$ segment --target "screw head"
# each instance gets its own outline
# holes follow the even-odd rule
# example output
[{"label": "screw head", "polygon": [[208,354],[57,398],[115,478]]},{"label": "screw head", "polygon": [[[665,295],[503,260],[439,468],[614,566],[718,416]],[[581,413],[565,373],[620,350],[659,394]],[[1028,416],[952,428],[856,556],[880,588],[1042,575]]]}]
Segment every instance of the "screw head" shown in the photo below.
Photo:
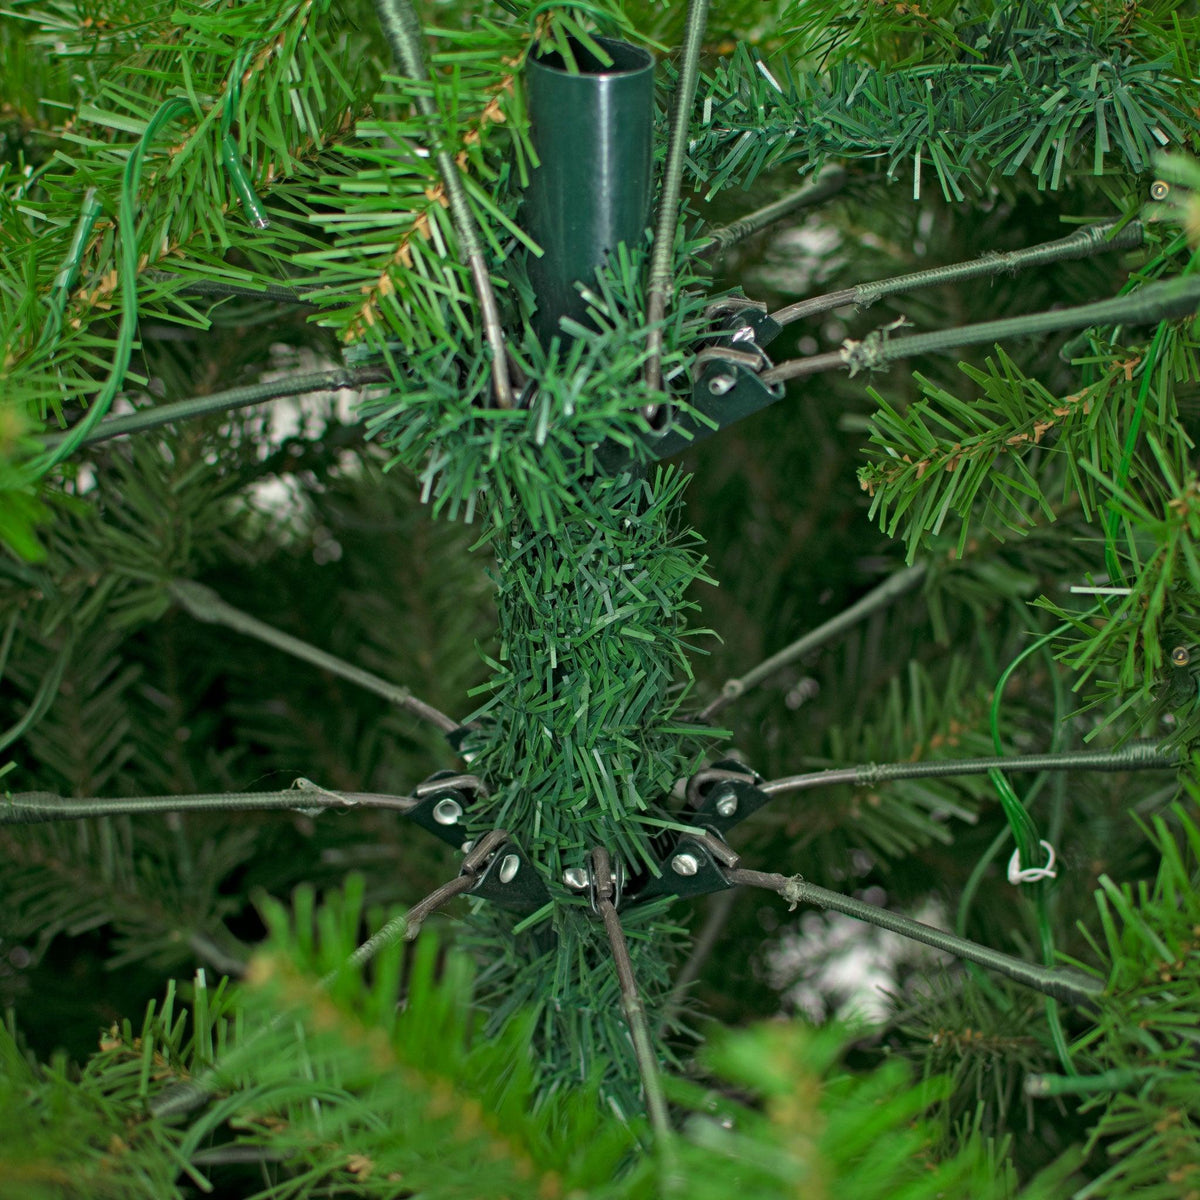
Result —
[{"label": "screw head", "polygon": [[699,861],[695,855],[688,853],[680,853],[673,857],[671,865],[674,872],[681,876],[695,876],[699,869]]},{"label": "screw head", "polygon": [[738,808],[738,798],[732,791],[718,798],[715,807],[716,811],[719,816],[726,818],[732,817],[736,812]]},{"label": "screw head", "polygon": [[709,382],[708,389],[712,395],[721,396],[732,390],[736,385],[736,377],[726,374],[720,374],[713,377]]},{"label": "screw head", "polygon": [[517,854],[507,854],[500,863],[498,874],[501,883],[507,884],[515,877],[519,870],[520,866],[520,860]]},{"label": "screw head", "polygon": [[439,825],[448,826],[456,824],[463,813],[462,805],[456,800],[450,797],[445,797],[435,804],[432,811],[433,818]]},{"label": "screw head", "polygon": [[588,886],[588,877],[586,869],[579,867],[572,867],[564,870],[562,880],[564,885],[576,891],[584,891]]}]

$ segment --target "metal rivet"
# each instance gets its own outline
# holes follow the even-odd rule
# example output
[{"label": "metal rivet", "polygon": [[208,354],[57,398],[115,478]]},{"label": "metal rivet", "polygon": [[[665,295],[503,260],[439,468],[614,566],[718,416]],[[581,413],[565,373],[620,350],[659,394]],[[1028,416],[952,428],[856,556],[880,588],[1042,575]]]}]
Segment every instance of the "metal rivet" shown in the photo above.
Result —
[{"label": "metal rivet", "polygon": [[1164,200],[1169,195],[1170,187],[1168,183],[1162,180],[1158,180],[1153,182],[1150,188],[1150,195],[1153,200],[1160,201]]},{"label": "metal rivet", "polygon": [[725,818],[732,817],[736,812],[738,808],[738,797],[734,794],[730,793],[720,797],[717,801],[715,806],[717,814]]},{"label": "metal rivet", "polygon": [[1190,661],[1190,654],[1188,648],[1181,645],[1174,648],[1171,653],[1171,660],[1175,666],[1181,667],[1187,665]]},{"label": "metal rivet", "polygon": [[672,868],[675,873],[681,876],[694,876],[699,870],[699,861],[694,855],[687,853],[682,853],[674,856],[672,860]]},{"label": "metal rivet", "polygon": [[588,876],[586,870],[581,867],[573,867],[565,869],[562,877],[564,885],[572,889],[580,891],[585,890],[588,886]]},{"label": "metal rivet", "polygon": [[709,382],[708,389],[712,395],[721,396],[729,392],[735,387],[737,382],[735,377],[727,374],[720,374],[713,377]]},{"label": "metal rivet", "polygon": [[450,797],[446,797],[436,803],[433,809],[433,817],[436,822],[445,826],[455,825],[463,813],[463,808],[458,801]]},{"label": "metal rivet", "polygon": [[504,857],[500,864],[498,875],[501,883],[507,884],[515,877],[520,867],[520,860],[517,854],[509,854]]}]

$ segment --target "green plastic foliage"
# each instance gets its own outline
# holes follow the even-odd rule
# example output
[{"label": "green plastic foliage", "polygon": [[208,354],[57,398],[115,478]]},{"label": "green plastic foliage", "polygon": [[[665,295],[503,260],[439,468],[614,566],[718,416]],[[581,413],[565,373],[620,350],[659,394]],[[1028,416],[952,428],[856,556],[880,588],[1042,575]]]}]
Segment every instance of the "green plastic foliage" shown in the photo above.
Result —
[{"label": "green plastic foliage", "polygon": [[554,532],[526,525],[494,543],[501,642],[489,700],[477,713],[487,721],[488,738],[479,763],[489,778],[502,782],[502,788],[473,815],[481,826],[498,825],[521,831],[538,860],[556,878],[564,866],[581,866],[593,845],[606,845],[635,870],[647,860],[647,840],[662,826],[661,802],[688,764],[683,745],[696,740],[673,717],[683,693],[675,684],[687,675],[687,590],[703,564],[693,548],[696,536],[671,531],[683,481],[674,471],[659,470],[652,481],[628,475],[597,479],[583,489],[572,509],[560,513]]},{"label": "green plastic foliage", "polygon": [[[851,1075],[840,1064],[854,1033],[833,1024],[817,1032],[792,1022],[725,1034],[705,1054],[713,1088],[676,1079],[672,1096],[686,1115],[673,1177],[654,1156],[635,1153],[644,1125],[601,1104],[596,1080],[539,1098],[529,1047],[532,1014],[517,1012],[500,1035],[489,1034],[477,1009],[471,961],[459,951],[444,952],[428,931],[405,967],[401,945],[390,946],[365,973],[343,965],[357,943],[363,912],[361,879],[352,878],[345,890],[317,904],[311,888],[298,890],[289,909],[272,900],[263,909],[271,933],[244,986],[211,988],[198,972],[184,1008],[170,984],[161,1005],[151,1002],[141,1026],[113,1026],[81,1073],[35,1065],[24,1057],[7,1028],[0,1028],[0,1149],[5,1200],[62,1200],[75,1196],[168,1200],[212,1191],[275,1200],[327,1194],[368,1198],[417,1194],[449,1198],[485,1194],[528,1200],[589,1196],[593,1200],[654,1200],[676,1189],[696,1200],[722,1200],[739,1190],[769,1200],[805,1193],[875,1200],[997,1200],[1015,1195],[1013,1179],[983,1138],[969,1135],[956,1155],[935,1162],[924,1114],[943,1089],[937,1079],[915,1086],[900,1061]],[[212,1090],[208,1107],[186,1111],[176,1102],[199,1084]],[[1025,1200],[1058,1194],[1036,1182],[1020,1193]]]},{"label": "green plastic foliage", "polygon": [[[524,407],[508,410],[489,407],[484,358],[433,352],[408,361],[396,395],[373,398],[369,427],[419,477],[433,508],[478,522],[492,556],[500,638],[480,705],[469,719],[480,727],[471,740],[472,764],[491,788],[466,814],[472,832],[504,827],[525,847],[551,890],[554,906],[535,915],[530,929],[506,914],[479,913],[475,938],[490,959],[486,992],[496,1007],[496,1028],[517,1003],[537,1012],[536,1043],[546,1085],[587,1078],[604,1062],[608,1098],[627,1112],[638,1108],[636,1079],[607,942],[581,897],[562,886],[563,868],[584,865],[592,846],[605,845],[630,873],[657,870],[651,839],[677,824],[665,810],[672,784],[697,760],[704,733],[676,716],[692,678],[687,655],[695,651],[689,588],[706,578],[696,535],[680,528],[680,500],[687,479],[671,468],[641,466],[649,432],[640,410],[659,396],[640,381],[647,333],[641,321],[641,257],[623,249],[585,292],[589,324],[568,323],[573,338],[546,351],[530,333],[518,354],[529,380]],[[669,986],[667,967],[675,934],[659,907],[622,912],[647,1008],[655,1014]],[[702,293],[684,296],[665,321],[666,373],[677,373],[701,332]],[[601,455],[623,454],[629,466],[608,474],[598,466]],[[694,281],[680,257],[680,279]],[[561,1005],[563,995],[587,999]]]},{"label": "green plastic foliage", "polygon": [[1200,832],[1196,819],[1197,787],[1191,784],[1192,804],[1173,804],[1169,818],[1155,817],[1148,833],[1162,858],[1155,881],[1120,885],[1102,875],[1096,897],[1101,933],[1094,948],[1109,968],[1109,985],[1094,1028],[1079,1043],[1093,1059],[1097,1076],[1108,1072],[1127,1083],[1104,1089],[1094,1103],[1103,1106],[1091,1138],[1112,1160],[1112,1165],[1076,1195],[1082,1200],[1134,1195],[1166,1200],[1192,1195],[1200,1181],[1200,1095],[1195,1082],[1195,1017],[1193,999],[1200,985]]},{"label": "green plastic foliage", "polygon": [[921,59],[878,68],[847,59],[810,74],[809,63],[771,63],[769,70],[758,71],[754,51],[744,41],[700,88],[696,116],[700,129],[688,152],[704,169],[710,195],[728,186],[747,185],[765,171],[787,165],[814,172],[829,158],[885,158],[887,179],[912,178],[911,196],[919,200],[925,176],[932,175],[947,200],[960,200],[1002,177],[1030,171],[1039,189],[1057,190],[1076,172],[1145,171],[1160,148],[1194,137],[1200,122],[1182,96],[1194,93],[1182,36],[1175,62],[1165,20],[1154,38],[1130,44],[1122,27],[1099,16],[1094,5],[1073,2],[956,6],[956,37],[938,21],[921,21],[933,44]]},{"label": "green plastic foliage", "polygon": [[[183,1195],[177,1184],[181,1173],[204,1185],[207,1181],[179,1158],[179,1131],[143,1120],[147,1096],[179,1078],[201,1043],[212,1034],[206,1022],[202,1038],[193,1037],[187,1013],[176,1013],[173,981],[160,1008],[153,1000],[139,1029],[126,1020],[100,1037],[100,1049],[80,1072],[62,1056],[41,1067],[26,1056],[10,1028],[0,1023],[0,1189],[6,1200],[66,1200],[83,1195],[101,1200],[172,1200]],[[219,1020],[224,993],[213,996],[212,1015]]]}]

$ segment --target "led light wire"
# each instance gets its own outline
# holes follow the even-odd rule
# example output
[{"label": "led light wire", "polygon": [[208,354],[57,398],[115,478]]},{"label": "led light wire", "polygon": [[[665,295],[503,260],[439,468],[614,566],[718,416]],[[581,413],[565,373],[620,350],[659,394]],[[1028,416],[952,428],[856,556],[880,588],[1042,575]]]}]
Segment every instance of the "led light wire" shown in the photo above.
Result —
[{"label": "led light wire", "polygon": [[[989,777],[996,789],[1016,845],[1019,863],[1027,868],[1038,861],[1042,851],[1040,831],[1032,816],[1016,794],[1002,770],[989,771]],[[1067,626],[1061,625],[1037,639],[1015,657],[1001,675],[994,690],[990,713],[990,727],[993,745],[998,755],[1004,752],[999,729],[1000,709],[1006,684],[1018,666],[1060,634]],[[1054,962],[1055,950],[1049,916],[1047,888],[1043,881],[1030,884],[1034,889],[1034,914],[1043,961],[1048,967]],[[1046,1014],[1052,1040],[1064,1071],[1069,1075],[1076,1075],[1055,1000],[1047,995]]]},{"label": "led light wire", "polygon": [[[1156,328],[1143,365],[1142,377],[1114,482],[1114,491],[1119,495],[1126,486],[1152,381],[1168,326],[1164,319]],[[1115,497],[1108,505],[1105,523],[1105,560],[1110,584],[1122,584],[1126,581],[1116,551],[1116,539],[1121,518]],[[1192,254],[1180,277],[1190,275],[1196,268],[1200,255],[1199,251]]]},{"label": "led light wire", "polygon": [[239,200],[250,224],[257,229],[267,229],[271,222],[244,169],[237,141],[232,132],[232,123],[241,103],[241,82],[247,55],[244,51],[234,60],[222,110],[220,128],[220,142],[223,165],[231,185]]},{"label": "led light wire", "polygon": [[[25,469],[29,474],[29,483],[42,476],[71,455],[105,415],[123,382],[132,352],[138,315],[137,288],[137,218],[135,204],[146,154],[159,131],[178,114],[191,110],[190,103],[180,98],[172,98],[162,104],[148,123],[141,137],[131,151],[124,170],[119,206],[119,268],[122,308],[116,346],[108,376],[83,417],[56,446],[44,450],[32,459]],[[72,265],[69,261],[63,271],[68,273]],[[89,202],[85,196],[85,218]],[[75,242],[81,239],[77,228]],[[73,269],[79,269],[77,257]]]}]

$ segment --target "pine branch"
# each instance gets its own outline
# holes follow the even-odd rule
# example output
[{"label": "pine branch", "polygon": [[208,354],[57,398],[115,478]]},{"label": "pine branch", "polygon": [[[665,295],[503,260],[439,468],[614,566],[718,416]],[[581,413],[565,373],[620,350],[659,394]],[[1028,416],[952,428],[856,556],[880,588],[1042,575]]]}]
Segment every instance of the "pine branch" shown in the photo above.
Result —
[{"label": "pine branch", "polygon": [[1086,170],[1099,177],[1114,156],[1126,171],[1143,172],[1161,146],[1184,143],[1197,132],[1197,120],[1182,97],[1195,95],[1195,81],[1175,74],[1159,48],[1131,47],[1117,30],[1088,28],[1089,9],[1075,5],[1067,19],[1054,22],[1040,4],[1016,11],[962,11],[960,19],[983,54],[971,48],[950,58],[878,68],[847,62],[831,64],[824,75],[798,69],[762,69],[749,46],[741,44],[701,87],[691,155],[704,165],[710,196],[734,184],[748,188],[764,171],[799,164],[802,170],[815,170],[831,158],[884,157],[889,181],[912,164],[913,200],[920,200],[923,170],[932,166],[946,201],[963,201],[968,193],[1028,168],[1039,189],[1058,189],[1064,180]]}]

